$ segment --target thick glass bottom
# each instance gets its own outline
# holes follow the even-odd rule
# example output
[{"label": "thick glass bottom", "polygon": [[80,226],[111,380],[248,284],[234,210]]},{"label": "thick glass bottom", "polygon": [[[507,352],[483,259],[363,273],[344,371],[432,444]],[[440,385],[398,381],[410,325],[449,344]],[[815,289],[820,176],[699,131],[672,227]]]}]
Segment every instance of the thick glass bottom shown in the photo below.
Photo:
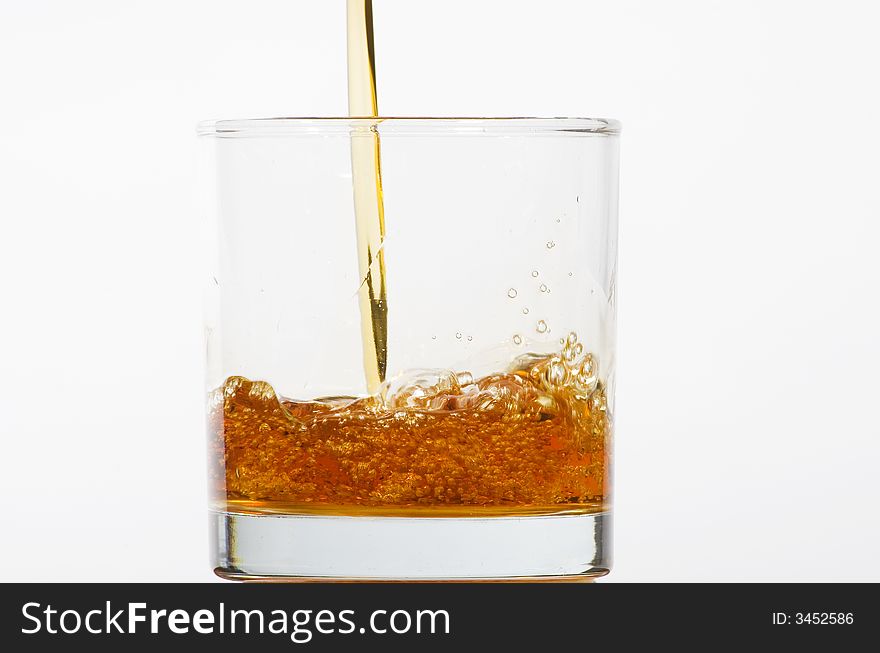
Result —
[{"label": "thick glass bottom", "polygon": [[269,514],[248,514],[217,511],[210,513],[215,573],[224,578],[244,580],[300,580],[431,581],[576,580],[605,575],[610,569],[610,513],[539,515],[508,517],[387,517]]}]

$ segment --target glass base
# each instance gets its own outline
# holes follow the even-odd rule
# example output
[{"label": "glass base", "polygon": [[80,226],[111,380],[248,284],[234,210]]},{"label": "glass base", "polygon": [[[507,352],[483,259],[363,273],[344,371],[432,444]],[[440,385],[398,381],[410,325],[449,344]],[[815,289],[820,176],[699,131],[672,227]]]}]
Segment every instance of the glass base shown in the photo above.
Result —
[{"label": "glass base", "polygon": [[421,581],[580,580],[605,575],[610,569],[610,513],[477,518],[366,517],[268,514],[260,515],[212,511],[211,522],[214,571],[223,578],[242,580],[308,580]]}]

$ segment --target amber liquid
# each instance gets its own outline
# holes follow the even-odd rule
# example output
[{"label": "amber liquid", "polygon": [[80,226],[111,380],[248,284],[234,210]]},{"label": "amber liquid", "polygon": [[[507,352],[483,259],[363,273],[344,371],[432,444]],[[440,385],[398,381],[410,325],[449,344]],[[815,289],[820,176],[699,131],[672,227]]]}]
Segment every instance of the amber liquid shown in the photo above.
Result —
[{"label": "amber liquid", "polygon": [[474,380],[469,373],[425,371],[384,384],[378,395],[295,402],[278,396],[268,383],[231,376],[213,395],[211,416],[218,467],[214,471],[215,481],[232,509],[243,511],[315,512],[343,514],[439,514],[595,512],[602,509],[606,498],[610,425],[604,388],[596,376],[595,362],[572,333],[558,353],[544,356],[526,355],[516,360],[507,371]]},{"label": "amber liquid", "polygon": [[[351,135],[352,176],[360,276],[359,300],[367,397],[341,397],[299,401],[280,397],[268,382],[231,377],[211,395],[210,416],[214,466],[211,475],[221,507],[240,512],[445,516],[595,512],[603,510],[608,494],[608,456],[611,431],[604,386],[598,379],[595,361],[573,334],[560,342],[560,351],[550,355],[525,355],[513,361],[508,369],[474,380],[470,374],[439,370],[397,375],[386,382],[388,348],[386,278],[384,255],[385,225],[381,173],[380,139],[375,122],[368,121]],[[347,0],[349,115],[360,117],[377,117],[371,0]]]},{"label": "amber liquid", "polygon": [[[351,144],[352,174],[359,269],[361,282],[358,290],[361,319],[364,368],[368,391],[375,394],[386,375],[387,365],[387,310],[386,271],[383,247],[385,236],[384,203],[382,189],[380,140],[375,123],[371,123],[352,134]],[[349,116],[364,118],[378,116],[371,0],[347,0],[347,39]]]}]

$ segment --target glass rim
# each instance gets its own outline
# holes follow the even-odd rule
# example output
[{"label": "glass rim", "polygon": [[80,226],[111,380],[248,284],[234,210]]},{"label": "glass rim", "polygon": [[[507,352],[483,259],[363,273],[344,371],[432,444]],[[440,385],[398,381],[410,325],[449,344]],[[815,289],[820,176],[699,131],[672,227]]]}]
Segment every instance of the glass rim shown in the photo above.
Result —
[{"label": "glass rim", "polygon": [[196,131],[199,136],[231,137],[281,135],[325,135],[349,133],[353,130],[371,130],[377,125],[381,125],[381,134],[432,135],[453,134],[476,135],[529,135],[533,134],[582,135],[599,135],[612,136],[620,133],[621,123],[615,119],[576,117],[429,117],[407,116],[380,116],[376,117],[280,117],[202,121],[197,124]]}]

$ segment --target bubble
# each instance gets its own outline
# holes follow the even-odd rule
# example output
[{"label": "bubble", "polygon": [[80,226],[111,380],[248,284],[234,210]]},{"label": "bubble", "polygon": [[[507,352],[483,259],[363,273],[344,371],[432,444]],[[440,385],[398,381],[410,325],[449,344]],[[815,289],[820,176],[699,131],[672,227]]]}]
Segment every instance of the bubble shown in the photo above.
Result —
[{"label": "bubble", "polygon": [[561,345],[565,345],[565,340],[564,338],[560,338],[559,340],[559,344]]},{"label": "bubble", "polygon": [[595,363],[594,359],[592,355],[587,355],[581,363],[581,373],[589,376],[595,373]]},{"label": "bubble", "polygon": [[541,284],[539,288],[540,292],[544,293],[548,292],[548,288],[545,284]]},{"label": "bubble", "polygon": [[469,372],[465,371],[456,373],[456,377],[458,382],[460,386],[465,386],[470,385],[474,382],[473,375]]},{"label": "bubble", "polygon": [[462,334],[459,332],[457,332],[455,337],[460,340],[462,338]]},{"label": "bubble", "polygon": [[548,241],[546,244],[547,249],[551,249],[555,247],[555,242],[551,240],[552,241]]},{"label": "bubble", "polygon": [[521,345],[523,340],[522,341],[522,337],[518,334],[517,334],[513,336],[513,342],[517,345]]},{"label": "bubble", "polygon": [[572,346],[576,345],[578,340],[577,335],[575,332],[570,332],[567,338],[567,345]]},{"label": "bubble", "polygon": [[476,383],[480,393],[475,397],[479,402],[479,407],[483,410],[491,410],[504,412],[513,417],[522,410],[534,405],[537,398],[534,386],[520,377],[501,374],[485,377]]},{"label": "bubble", "polygon": [[431,338],[432,340],[436,340],[437,336],[436,335],[432,335]]},{"label": "bubble", "polygon": [[407,408],[432,408],[436,402],[442,402],[443,395],[458,394],[461,390],[459,379],[465,374],[458,375],[450,370],[436,369],[413,369],[386,380],[380,388],[379,393],[385,410],[397,410]]},{"label": "bubble", "polygon": [[528,307],[524,307],[522,310],[523,315],[524,314],[528,314],[529,313],[529,309]]},{"label": "bubble", "polygon": [[549,385],[558,387],[564,385],[568,377],[568,370],[562,360],[557,357],[552,357],[548,366],[545,378]]},{"label": "bubble", "polygon": [[569,272],[568,275],[570,277],[574,276],[573,275],[573,272]]},{"label": "bubble", "polygon": [[556,221],[556,223],[561,223],[561,219],[559,218],[557,218]]},{"label": "bubble", "polygon": [[467,338],[467,339],[469,342],[473,340],[473,337],[469,335]]},{"label": "bubble", "polygon": [[547,332],[548,328],[548,327],[547,323],[543,320],[539,320],[536,325],[536,329],[538,333],[543,333]]},{"label": "bubble", "polygon": [[510,288],[507,293],[507,296],[512,299],[516,297],[518,293],[516,289],[514,288]]},{"label": "bubble", "polygon": [[577,370],[575,370],[575,384],[584,396],[588,396],[595,391],[598,383],[598,377],[595,362],[591,354],[587,354]]},{"label": "bubble", "polygon": [[531,274],[532,277],[536,278],[539,276],[539,272],[537,270],[533,270]]}]

